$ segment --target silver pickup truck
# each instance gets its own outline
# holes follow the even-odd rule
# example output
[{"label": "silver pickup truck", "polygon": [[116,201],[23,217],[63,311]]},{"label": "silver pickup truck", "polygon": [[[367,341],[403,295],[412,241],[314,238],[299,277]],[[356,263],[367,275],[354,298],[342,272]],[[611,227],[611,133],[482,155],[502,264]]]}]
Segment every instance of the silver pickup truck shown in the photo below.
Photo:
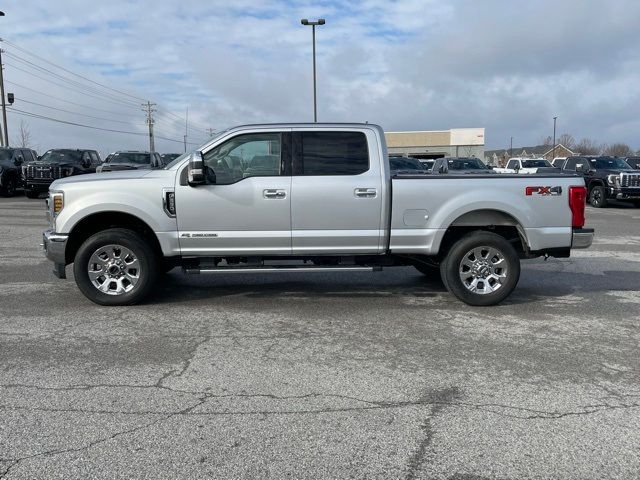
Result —
[{"label": "silver pickup truck", "polygon": [[582,177],[567,175],[477,175],[391,173],[383,131],[379,126],[368,124],[281,124],[240,126],[221,132],[196,151],[186,154],[159,170],[134,170],[56,180],[49,191],[48,206],[51,228],[43,233],[43,246],[58,278],[65,278],[65,267],[72,263],[76,283],[84,295],[100,305],[125,305],[137,303],[150,293],[157,276],[178,265],[191,274],[215,274],[279,272],[375,271],[394,266],[412,266],[425,275],[439,274],[448,291],[469,305],[495,305],[512,293],[519,279],[521,259],[543,256],[568,257],[572,248],[589,248],[594,230],[583,228],[586,191]]}]

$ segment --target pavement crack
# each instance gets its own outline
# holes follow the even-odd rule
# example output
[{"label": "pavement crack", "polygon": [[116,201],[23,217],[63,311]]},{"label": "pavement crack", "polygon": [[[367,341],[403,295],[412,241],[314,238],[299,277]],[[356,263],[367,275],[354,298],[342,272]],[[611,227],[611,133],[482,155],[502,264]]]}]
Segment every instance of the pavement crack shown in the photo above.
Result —
[{"label": "pavement crack", "polygon": [[[415,479],[417,473],[426,459],[428,448],[431,446],[435,432],[432,422],[439,412],[444,409],[447,405],[452,405],[454,399],[460,395],[460,390],[456,387],[449,388],[433,392],[429,392],[422,398],[425,404],[430,403],[432,407],[430,414],[424,421],[420,427],[424,434],[413,454],[409,457],[407,471],[406,479],[411,480]],[[433,400],[438,400],[434,404]]]},{"label": "pavement crack", "polygon": [[159,418],[145,424],[119,431],[107,436],[90,442],[85,445],[78,447],[55,449],[13,459],[6,459],[11,463],[0,476],[0,480],[6,477],[13,468],[22,462],[31,459],[46,456],[53,456],[68,453],[75,453],[85,451],[95,446],[125,435],[135,433],[153,426],[159,423],[167,420],[175,416],[187,414],[203,403],[206,397],[203,396],[196,402],[180,410],[169,413]]},{"label": "pavement crack", "polygon": [[211,336],[207,335],[199,341],[195,343],[188,356],[182,363],[180,368],[170,370],[162,375],[158,380],[155,385],[155,386],[160,388],[164,387],[164,382],[170,378],[175,378],[180,377],[187,371],[191,364],[200,346],[201,346],[211,340]]}]

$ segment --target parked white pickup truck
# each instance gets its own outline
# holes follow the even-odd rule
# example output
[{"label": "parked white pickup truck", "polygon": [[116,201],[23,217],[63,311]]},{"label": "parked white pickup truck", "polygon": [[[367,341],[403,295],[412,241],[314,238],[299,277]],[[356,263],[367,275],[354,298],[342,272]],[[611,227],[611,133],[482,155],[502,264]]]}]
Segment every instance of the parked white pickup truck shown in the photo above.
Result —
[{"label": "parked white pickup truck", "polygon": [[179,265],[186,273],[207,274],[282,272],[351,272],[374,271],[393,266],[415,266],[420,272],[431,275],[438,271],[448,291],[470,305],[494,305],[510,295],[519,280],[521,258],[544,256],[568,257],[572,248],[590,247],[594,230],[583,228],[586,191],[582,177],[569,175],[519,176],[515,175],[391,174],[383,130],[371,124],[280,124],[242,126],[223,131],[196,151],[178,158],[162,169],[113,172],[108,175],[86,175],[55,181],[50,188],[48,205],[52,228],[43,233],[46,256],[54,262],[54,274],[65,279],[65,266],[72,263],[77,287],[91,300],[101,305],[124,305],[139,302],[149,294],[159,273]]},{"label": "parked white pickup truck", "polygon": [[548,160],[541,158],[536,159],[518,158],[512,158],[508,160],[505,168],[493,168],[498,173],[524,174],[541,173],[560,173],[560,170],[552,165]]}]

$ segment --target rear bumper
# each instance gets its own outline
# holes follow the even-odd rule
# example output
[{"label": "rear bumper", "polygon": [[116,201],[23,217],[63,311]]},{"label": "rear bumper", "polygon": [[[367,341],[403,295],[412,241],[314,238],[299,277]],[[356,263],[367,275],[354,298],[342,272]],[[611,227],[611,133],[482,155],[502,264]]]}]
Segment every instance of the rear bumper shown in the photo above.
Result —
[{"label": "rear bumper", "polygon": [[571,249],[581,249],[588,248],[592,245],[594,234],[594,229],[586,228],[580,229],[573,229],[572,240]]},{"label": "rear bumper", "polygon": [[42,244],[46,257],[54,263],[54,267],[53,272],[56,277],[61,278],[66,278],[65,271],[66,261],[65,256],[66,247],[69,235],[56,233],[50,229],[43,232],[43,242]]}]

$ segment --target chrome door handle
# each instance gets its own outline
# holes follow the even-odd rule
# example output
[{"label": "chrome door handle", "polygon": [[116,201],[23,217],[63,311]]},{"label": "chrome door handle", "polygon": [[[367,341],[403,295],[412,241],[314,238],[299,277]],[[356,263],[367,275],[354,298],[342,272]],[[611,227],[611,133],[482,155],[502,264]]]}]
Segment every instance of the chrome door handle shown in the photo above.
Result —
[{"label": "chrome door handle", "polygon": [[263,192],[263,197],[267,199],[282,199],[286,198],[286,192],[285,190],[277,189],[265,189]]},{"label": "chrome door handle", "polygon": [[375,188],[356,188],[354,191],[354,195],[359,198],[373,198],[377,196],[377,192]]}]

